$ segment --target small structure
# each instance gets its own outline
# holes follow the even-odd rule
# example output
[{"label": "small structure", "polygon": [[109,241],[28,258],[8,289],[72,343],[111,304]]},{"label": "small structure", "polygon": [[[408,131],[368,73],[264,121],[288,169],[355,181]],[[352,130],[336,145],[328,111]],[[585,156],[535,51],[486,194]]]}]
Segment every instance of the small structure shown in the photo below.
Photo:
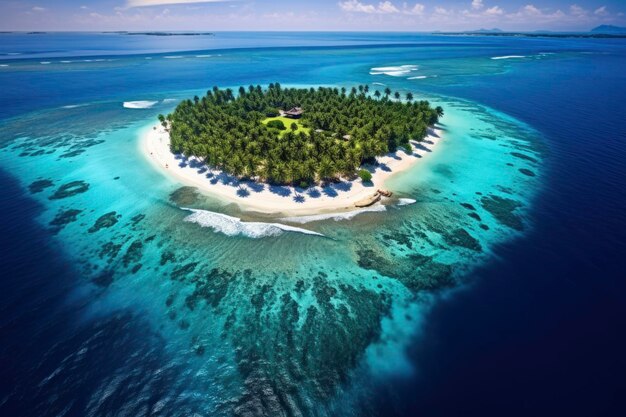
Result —
[{"label": "small structure", "polygon": [[381,198],[381,196],[378,191],[369,197],[363,199],[355,203],[355,207],[360,208],[368,207],[379,201]]},{"label": "small structure", "polygon": [[355,203],[355,207],[360,208],[368,207],[381,200],[382,197],[391,197],[393,193],[390,191],[382,189],[378,189],[374,194]]},{"label": "small structure", "polygon": [[302,116],[303,112],[303,109],[299,107],[296,107],[284,112],[284,116],[290,118],[294,119],[298,119]]}]

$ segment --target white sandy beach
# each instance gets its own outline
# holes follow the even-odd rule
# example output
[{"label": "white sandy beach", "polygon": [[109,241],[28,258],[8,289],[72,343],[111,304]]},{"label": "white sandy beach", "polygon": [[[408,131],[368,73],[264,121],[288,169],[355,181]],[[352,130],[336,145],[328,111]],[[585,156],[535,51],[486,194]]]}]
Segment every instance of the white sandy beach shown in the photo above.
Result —
[{"label": "white sandy beach", "polygon": [[170,145],[169,133],[160,125],[156,125],[144,131],[140,140],[140,151],[159,170],[182,184],[197,187],[199,191],[228,203],[235,203],[243,210],[271,214],[298,216],[356,210],[355,203],[371,196],[379,189],[383,189],[386,180],[396,173],[406,170],[422,159],[427,158],[441,140],[441,129],[431,129],[429,134],[422,143],[413,142],[413,155],[408,155],[402,150],[377,158],[379,166],[371,167],[372,177],[372,185],[364,186],[359,178],[353,181],[344,181],[324,187],[318,186],[303,190],[297,187],[283,186],[276,186],[248,181],[241,181],[218,170],[211,170],[195,158],[187,159],[170,152]]}]

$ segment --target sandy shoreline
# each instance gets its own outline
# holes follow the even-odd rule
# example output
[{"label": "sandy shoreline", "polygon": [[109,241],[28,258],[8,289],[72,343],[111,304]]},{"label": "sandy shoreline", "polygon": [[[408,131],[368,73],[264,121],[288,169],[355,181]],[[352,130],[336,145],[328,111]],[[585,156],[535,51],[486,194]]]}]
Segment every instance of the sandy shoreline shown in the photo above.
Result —
[{"label": "sandy shoreline", "polygon": [[160,171],[185,185],[197,187],[200,192],[213,196],[227,203],[235,203],[243,210],[271,214],[299,216],[357,210],[355,203],[369,197],[380,188],[384,188],[385,181],[395,174],[409,168],[422,158],[427,157],[441,140],[441,129],[429,129],[430,133],[421,144],[413,143],[413,155],[407,155],[403,150],[377,158],[380,165],[372,168],[372,185],[364,186],[359,179],[352,181],[344,181],[324,187],[318,186],[303,190],[297,187],[283,186],[271,186],[267,184],[241,181],[220,171],[209,169],[194,158],[186,159],[171,153],[169,147],[169,135],[161,125],[156,125],[144,131],[139,144],[141,153]]}]

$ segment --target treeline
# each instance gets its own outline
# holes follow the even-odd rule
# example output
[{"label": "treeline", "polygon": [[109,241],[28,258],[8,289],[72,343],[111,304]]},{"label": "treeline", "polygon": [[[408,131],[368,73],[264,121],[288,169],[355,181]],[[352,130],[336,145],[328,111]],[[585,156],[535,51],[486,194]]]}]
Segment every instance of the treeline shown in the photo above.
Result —
[{"label": "treeline", "polygon": [[[426,136],[428,126],[433,125],[444,113],[440,107],[432,108],[427,101],[414,101],[411,92],[405,96],[407,102],[401,102],[399,93],[392,95],[390,90],[371,92],[368,86],[359,86],[350,90],[333,88],[302,89],[282,88],[277,82],[265,90],[260,86],[240,87],[237,93],[230,89],[213,88],[203,97],[181,102],[171,115],[158,117],[165,126],[169,120],[172,152],[201,158],[209,165],[240,177],[258,178],[276,183],[293,183],[305,185],[315,181],[354,175],[361,163],[402,147],[411,152],[410,140],[421,140]],[[310,133],[288,131],[281,136],[277,130],[262,124],[264,118],[278,116],[280,110],[288,110],[293,107],[303,107],[304,113],[299,122],[310,129]]]}]

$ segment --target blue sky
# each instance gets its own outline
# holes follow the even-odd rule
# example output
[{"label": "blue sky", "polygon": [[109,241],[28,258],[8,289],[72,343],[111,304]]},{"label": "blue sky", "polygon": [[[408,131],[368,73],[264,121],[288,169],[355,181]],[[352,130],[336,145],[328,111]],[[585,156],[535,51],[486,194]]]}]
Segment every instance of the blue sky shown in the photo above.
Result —
[{"label": "blue sky", "polygon": [[0,30],[205,30],[209,31],[230,30],[334,30],[401,31],[464,30],[496,27],[506,30],[587,30],[600,24],[626,25],[626,0],[382,0],[140,0],[0,0]]}]

